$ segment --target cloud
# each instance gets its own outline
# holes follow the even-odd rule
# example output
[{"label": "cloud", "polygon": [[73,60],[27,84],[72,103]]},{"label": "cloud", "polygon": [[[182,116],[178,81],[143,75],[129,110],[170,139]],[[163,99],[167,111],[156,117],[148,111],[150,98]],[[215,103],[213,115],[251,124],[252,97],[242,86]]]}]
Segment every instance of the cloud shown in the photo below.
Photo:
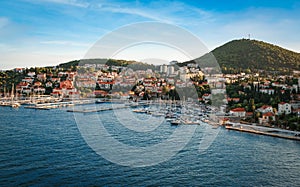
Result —
[{"label": "cloud", "polygon": [[104,11],[114,13],[128,14],[131,15],[138,16],[152,20],[157,21],[158,21],[169,23],[173,23],[171,22],[173,21],[168,18],[161,15],[160,16],[150,10],[142,8],[137,8],[121,7],[117,5],[107,4],[106,5],[101,4],[98,8],[102,11]]},{"label": "cloud", "polygon": [[89,7],[90,3],[86,2],[86,1],[70,0],[29,0],[27,1],[33,2],[44,3],[48,2],[49,3],[53,3],[67,5],[78,7],[85,8]]},{"label": "cloud", "polygon": [[[161,1],[157,2],[151,2],[145,5],[138,3],[135,4],[131,3],[117,2],[103,3],[92,6],[97,10],[113,13],[118,13],[131,15],[148,19],[152,21],[158,21],[171,24],[189,24],[196,16],[197,21],[202,20],[208,20],[211,16],[210,12],[204,10],[178,1]],[[187,19],[192,19],[188,21]]]}]

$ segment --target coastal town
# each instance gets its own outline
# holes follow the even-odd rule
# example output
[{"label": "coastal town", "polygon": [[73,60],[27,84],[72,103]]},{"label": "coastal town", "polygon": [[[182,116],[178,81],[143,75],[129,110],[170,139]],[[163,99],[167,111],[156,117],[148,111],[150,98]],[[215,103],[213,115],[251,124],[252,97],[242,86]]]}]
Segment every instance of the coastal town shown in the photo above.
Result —
[{"label": "coastal town", "polygon": [[[223,116],[222,123],[227,123],[230,121],[248,123],[254,123],[263,126],[300,131],[299,118],[300,120],[300,72],[294,70],[293,75],[261,75],[257,73],[219,74],[215,75],[214,81],[202,72],[207,72],[209,68],[202,68],[197,64],[188,64],[184,66],[177,66],[175,61],[167,65],[166,64],[143,70],[134,70],[129,67],[121,66],[113,66],[105,64],[85,64],[80,66],[65,68],[54,67],[40,68],[17,68],[10,71],[1,71],[1,105],[4,106],[13,101],[20,101],[25,100],[32,104],[47,102],[52,102],[89,99],[94,98],[119,99],[129,101],[140,101],[145,100],[152,101],[173,101],[184,100],[189,101],[197,99],[200,104],[209,106],[214,105],[215,95],[212,90],[226,90],[226,94],[221,97],[222,102],[213,107],[218,107]],[[186,91],[183,96],[178,94],[180,89],[185,89],[194,87],[198,96],[193,96],[192,91]],[[6,80],[9,72],[19,79],[12,83]]]}]

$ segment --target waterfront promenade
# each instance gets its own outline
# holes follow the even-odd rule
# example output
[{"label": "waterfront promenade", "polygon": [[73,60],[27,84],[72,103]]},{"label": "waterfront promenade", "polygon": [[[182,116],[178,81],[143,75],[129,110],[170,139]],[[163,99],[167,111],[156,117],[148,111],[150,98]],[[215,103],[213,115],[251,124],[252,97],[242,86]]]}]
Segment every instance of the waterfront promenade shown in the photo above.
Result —
[{"label": "waterfront promenade", "polygon": [[226,125],[225,128],[229,130],[233,130],[238,131],[250,133],[261,135],[271,136],[273,137],[282,138],[300,141],[300,132],[296,131],[292,131],[283,129],[273,128],[260,126],[243,124],[239,123],[230,123],[230,125]]}]

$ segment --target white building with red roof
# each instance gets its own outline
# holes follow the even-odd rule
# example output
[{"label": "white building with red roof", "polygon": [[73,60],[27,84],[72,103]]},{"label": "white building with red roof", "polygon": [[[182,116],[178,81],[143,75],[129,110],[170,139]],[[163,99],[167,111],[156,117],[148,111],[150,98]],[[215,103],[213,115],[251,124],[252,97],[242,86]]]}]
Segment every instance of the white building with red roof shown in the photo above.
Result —
[{"label": "white building with red roof", "polygon": [[246,110],[243,108],[233,108],[235,109],[231,109],[229,113],[231,115],[237,117],[245,117],[246,115]]},{"label": "white building with red roof", "polygon": [[263,106],[257,109],[257,111],[264,114],[265,113],[269,112],[273,112],[273,107],[268,105],[263,105]]},{"label": "white building with red roof", "polygon": [[211,94],[206,93],[202,96],[203,100],[210,100],[211,98]]},{"label": "white building with red roof", "polygon": [[37,75],[37,79],[41,81],[45,81],[46,79],[46,73],[41,73]]},{"label": "white building with red roof", "polygon": [[275,116],[273,112],[266,112],[268,113],[264,113],[260,119],[259,117],[259,122],[260,124],[269,123],[271,121],[275,121]]}]

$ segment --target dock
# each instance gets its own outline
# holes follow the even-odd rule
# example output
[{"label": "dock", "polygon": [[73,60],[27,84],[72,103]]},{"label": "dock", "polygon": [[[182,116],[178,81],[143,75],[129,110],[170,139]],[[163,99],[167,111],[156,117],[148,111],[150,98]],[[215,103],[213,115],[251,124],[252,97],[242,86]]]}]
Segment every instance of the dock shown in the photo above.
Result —
[{"label": "dock", "polygon": [[89,100],[76,100],[74,101],[58,102],[50,103],[34,104],[27,106],[23,107],[29,109],[48,110],[58,108],[67,107],[71,107],[77,105],[83,105],[95,103],[93,101]]},{"label": "dock", "polygon": [[252,128],[245,128],[242,126],[237,127],[235,126],[225,126],[226,129],[231,130],[239,131],[244,132],[256,134],[260,135],[264,135],[274,137],[287,139],[300,141],[300,137],[295,135],[299,135],[300,133],[300,132],[294,132],[295,136],[282,133],[271,133],[274,132],[281,132],[270,128],[270,132],[257,130]]},{"label": "dock", "polygon": [[96,109],[77,109],[67,110],[67,112],[80,113],[93,113],[106,111],[115,110],[127,108],[129,108],[129,106],[121,106],[119,107],[111,107]]}]

